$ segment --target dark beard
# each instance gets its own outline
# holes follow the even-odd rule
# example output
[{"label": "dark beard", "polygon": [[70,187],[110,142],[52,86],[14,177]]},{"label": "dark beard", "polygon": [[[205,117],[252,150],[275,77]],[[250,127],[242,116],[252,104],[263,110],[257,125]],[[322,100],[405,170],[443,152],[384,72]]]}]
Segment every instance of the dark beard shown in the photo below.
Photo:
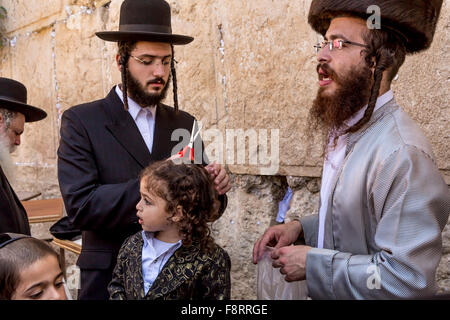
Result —
[{"label": "dark beard", "polygon": [[324,137],[324,144],[327,145],[330,138],[336,138],[345,133],[348,128],[344,122],[349,119],[368,103],[371,91],[372,82],[372,71],[365,65],[353,69],[344,77],[339,77],[327,64],[319,65],[339,86],[333,95],[325,96],[323,94],[324,88],[319,88],[316,98],[310,111],[308,119],[307,138],[310,142],[314,132],[318,129],[322,129]]},{"label": "dark beard", "polygon": [[148,82],[147,85],[151,83],[156,83],[161,82],[164,86],[161,92],[156,94],[152,93],[147,93],[143,87],[138,81],[137,79],[132,76],[128,68],[127,67],[126,73],[127,71],[127,90],[129,97],[139,105],[144,108],[150,106],[158,105],[160,102],[166,98],[167,92],[169,87],[168,83],[170,83],[171,79],[171,74],[169,77],[166,84],[162,78],[158,78]]},{"label": "dark beard", "polygon": [[13,160],[10,154],[15,150],[11,146],[10,141],[6,134],[7,129],[3,130],[0,126],[0,166],[10,184],[15,184],[15,165]]}]

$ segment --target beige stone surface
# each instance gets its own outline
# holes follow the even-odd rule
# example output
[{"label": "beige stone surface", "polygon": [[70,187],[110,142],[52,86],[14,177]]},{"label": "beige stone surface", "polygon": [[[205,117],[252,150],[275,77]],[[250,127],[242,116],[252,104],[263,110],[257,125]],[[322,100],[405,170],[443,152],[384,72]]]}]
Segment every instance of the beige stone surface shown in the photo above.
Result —
[{"label": "beige stone surface", "polygon": [[283,180],[278,177],[239,175],[232,175],[232,189],[228,194],[229,200],[227,209],[221,218],[213,224],[213,234],[218,244],[222,246],[230,255],[232,267],[231,269],[232,299],[256,299],[256,276],[257,268],[252,262],[252,252],[254,242],[263,234],[267,227],[275,223],[276,213],[278,207],[278,203],[284,196]]},{"label": "beige stone surface", "polygon": [[102,20],[102,13],[107,9],[102,8],[94,11],[90,14],[84,13],[73,15],[67,19],[66,23],[60,22],[55,25],[55,53],[56,79],[58,83],[58,101],[60,105],[60,113],[72,106],[98,99],[106,94],[109,89],[105,87],[103,66],[104,60],[103,43],[94,33],[104,28],[104,23]]},{"label": "beige stone surface", "polygon": [[64,1],[62,0],[48,0],[44,1],[40,0],[29,0],[25,1],[19,0],[2,0],[0,3],[7,11],[8,19],[6,19],[4,24],[6,32],[12,33],[15,32],[20,32],[24,29],[28,31],[33,31],[38,30],[43,27],[47,27],[58,15],[62,13]]},{"label": "beige stone surface", "polygon": [[[317,140],[310,150],[302,139],[308,110],[317,90],[315,69],[316,61],[312,46],[319,39],[306,22],[310,0],[295,2],[284,0],[274,5],[272,0],[254,1],[203,1],[180,0],[169,2],[172,6],[174,32],[192,35],[196,40],[188,46],[176,46],[176,55],[178,62],[179,98],[181,107],[193,114],[204,123],[204,128],[217,128],[226,136],[226,129],[279,129],[279,162],[278,174],[287,175],[320,176],[321,154]],[[102,41],[94,35],[97,30],[117,30],[121,0],[106,1],[78,0],[27,1],[27,5],[20,1],[2,0],[1,4],[8,8],[9,18],[5,21],[8,39],[14,44],[36,32],[40,33],[52,30],[53,57],[45,59],[38,50],[28,45],[21,49],[36,69],[53,65],[56,104],[48,105],[56,109],[50,121],[57,124],[61,112],[72,105],[103,97],[120,78],[115,64],[116,44]],[[448,37],[449,6],[445,2],[434,42],[429,51],[408,57],[394,88],[398,101],[419,124],[433,145],[439,167],[450,184],[448,139],[450,135],[447,79],[449,70]],[[259,174],[261,165],[251,165],[248,154],[244,164],[229,163],[231,172]],[[11,74],[13,67],[6,62],[5,71],[2,65],[2,74]],[[172,95],[170,90],[167,103],[172,104]]]},{"label": "beige stone surface", "polygon": [[[290,215],[302,215],[317,211],[319,180],[322,160],[319,141],[310,141],[311,149],[303,139],[308,111],[317,90],[316,59],[312,48],[319,38],[310,28],[306,20],[311,0],[290,1],[202,0],[171,0],[174,32],[194,36],[196,40],[188,46],[175,46],[180,106],[201,121],[206,129],[215,129],[223,141],[222,152],[227,160],[227,130],[242,129],[245,134],[253,130],[259,135],[264,130],[278,130],[278,148],[268,140],[268,151],[279,151],[279,169],[265,177],[262,163],[252,166],[248,152],[244,164],[226,163],[233,174],[233,188],[229,195],[229,206],[223,217],[214,225],[216,238],[228,251],[232,259],[233,295],[235,299],[255,299],[255,267],[251,262],[251,250],[254,241],[275,219],[279,200],[288,184],[295,190]],[[59,197],[56,162],[56,152],[59,142],[59,125],[62,112],[73,105],[104,97],[121,78],[114,61],[118,45],[98,39],[94,32],[118,29],[121,0],[58,0],[38,1],[0,0],[0,4],[8,9],[8,18],[2,22],[6,30],[7,44],[0,52],[0,75],[22,81],[29,89],[29,102],[46,110],[48,118],[40,122],[26,125],[21,145],[14,157],[18,167],[18,180],[14,186],[17,190],[41,192],[43,198]],[[450,114],[448,82],[450,67],[448,30],[450,10],[449,3],[444,1],[435,39],[428,51],[408,57],[393,87],[397,100],[420,126],[432,144],[439,167],[450,185]],[[441,288],[449,288],[448,225],[444,237],[444,255],[437,275]],[[207,146],[213,146],[213,131],[204,132]],[[172,94],[170,89],[166,102],[172,105]],[[239,144],[250,147],[248,138]],[[258,152],[264,147],[258,139]]]}]

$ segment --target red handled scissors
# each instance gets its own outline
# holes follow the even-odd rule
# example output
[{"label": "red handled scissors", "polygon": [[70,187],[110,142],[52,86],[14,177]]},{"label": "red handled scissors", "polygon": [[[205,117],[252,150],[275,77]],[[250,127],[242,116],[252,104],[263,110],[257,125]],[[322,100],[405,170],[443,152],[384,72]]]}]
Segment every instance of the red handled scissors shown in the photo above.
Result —
[{"label": "red handled scissors", "polygon": [[201,131],[202,126],[201,123],[196,133],[194,135],[195,130],[195,126],[197,122],[198,121],[194,121],[193,126],[191,133],[191,136],[189,144],[185,147],[178,153],[178,157],[180,158],[184,158],[184,157],[189,151],[189,158],[193,163],[194,161],[194,147],[193,149],[194,142],[197,137]]}]

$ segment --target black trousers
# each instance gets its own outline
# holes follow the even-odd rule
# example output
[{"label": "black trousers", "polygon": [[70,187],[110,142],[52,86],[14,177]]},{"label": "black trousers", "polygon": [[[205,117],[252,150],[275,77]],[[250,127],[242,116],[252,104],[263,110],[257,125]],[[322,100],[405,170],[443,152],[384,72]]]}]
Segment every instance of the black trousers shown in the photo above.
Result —
[{"label": "black trousers", "polygon": [[80,289],[78,293],[78,300],[109,300],[109,294],[107,290],[108,285],[112,279],[113,268],[108,269],[99,270],[93,269],[81,269],[80,272],[81,283],[80,284]]}]

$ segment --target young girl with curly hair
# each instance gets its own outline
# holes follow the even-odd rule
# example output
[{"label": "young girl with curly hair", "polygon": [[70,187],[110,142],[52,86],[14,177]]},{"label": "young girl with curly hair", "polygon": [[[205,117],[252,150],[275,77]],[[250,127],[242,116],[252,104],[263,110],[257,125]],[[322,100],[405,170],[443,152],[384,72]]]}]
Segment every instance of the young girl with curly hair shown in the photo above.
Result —
[{"label": "young girl with curly hair", "polygon": [[121,247],[112,280],[108,287],[111,300],[157,299],[172,300],[215,299],[219,300],[230,299],[230,259],[226,251],[216,244],[211,236],[210,224],[219,218],[219,206],[218,195],[208,173],[203,167],[192,164],[176,164],[169,160],[152,164],[142,172],[140,182],[141,201],[136,206],[138,219],[144,230],[128,238]]}]

